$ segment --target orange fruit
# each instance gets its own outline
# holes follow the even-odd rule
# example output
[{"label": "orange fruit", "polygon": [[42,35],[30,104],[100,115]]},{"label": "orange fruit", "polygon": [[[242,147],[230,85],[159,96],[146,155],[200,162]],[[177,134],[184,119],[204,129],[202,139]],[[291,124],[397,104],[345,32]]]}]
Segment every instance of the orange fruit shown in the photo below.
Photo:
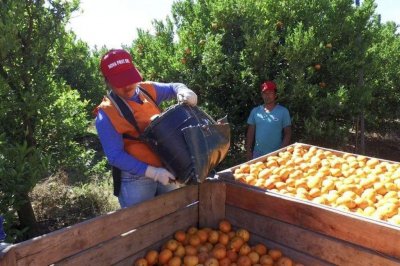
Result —
[{"label": "orange fruit", "polygon": [[208,232],[205,230],[201,229],[196,232],[198,233],[196,233],[199,238],[201,243],[205,243],[207,241],[208,237]]},{"label": "orange fruit", "polygon": [[140,258],[136,260],[134,265],[137,266],[148,266],[147,260],[143,258]]},{"label": "orange fruit", "polygon": [[219,261],[219,266],[230,266],[231,264],[231,262],[229,258],[227,257],[224,258],[220,260]]},{"label": "orange fruit", "polygon": [[226,249],[225,245],[221,244],[222,243],[218,243],[216,244],[215,244],[212,250],[216,248],[225,248]]},{"label": "orange fruit", "polygon": [[219,223],[219,230],[225,233],[227,233],[231,231],[231,226],[230,222],[224,219],[223,221],[222,219]]},{"label": "orange fruit", "polygon": [[253,265],[254,264],[255,264],[259,262],[260,256],[256,251],[251,251],[247,256],[249,257]]},{"label": "orange fruit", "polygon": [[171,250],[167,249],[163,249],[159,254],[159,264],[163,265],[168,263],[168,262],[173,256],[173,254]]},{"label": "orange fruit", "polygon": [[191,235],[196,233],[198,230],[199,229],[193,226],[191,227],[189,227],[187,231],[187,234]]},{"label": "orange fruit", "polygon": [[219,240],[218,238],[219,243],[223,244],[225,247],[229,242],[229,238],[228,234],[224,233],[221,232],[219,235]]},{"label": "orange fruit", "polygon": [[256,244],[258,245],[255,245],[253,249],[261,256],[266,254],[267,253],[267,249],[265,245],[261,244]]},{"label": "orange fruit", "polygon": [[217,247],[212,250],[212,256],[217,259],[220,260],[226,257],[226,249],[223,247]]},{"label": "orange fruit", "polygon": [[262,255],[260,258],[260,264],[265,265],[270,265],[272,266],[274,262],[274,261],[271,256],[267,255]]},{"label": "orange fruit", "polygon": [[238,253],[232,250],[228,250],[226,254],[226,257],[230,259],[231,262],[236,262],[238,258]]},{"label": "orange fruit", "polygon": [[289,258],[285,257],[281,257],[281,259],[280,257],[276,264],[278,266],[293,266],[293,261]]},{"label": "orange fruit", "polygon": [[179,245],[175,251],[174,254],[174,256],[177,256],[182,258],[185,254],[186,253],[185,248],[183,245]]},{"label": "orange fruit", "polygon": [[217,231],[213,230],[209,232],[208,242],[213,243],[211,244],[216,244],[218,242],[219,238],[219,233]]},{"label": "orange fruit", "polygon": [[251,259],[247,256],[243,255],[239,257],[237,261],[237,265],[240,266],[250,266],[252,264]]},{"label": "orange fruit", "polygon": [[232,239],[228,245],[228,249],[235,250],[233,251],[238,252],[243,244],[244,244],[244,240],[240,237],[238,236],[233,237]]},{"label": "orange fruit", "polygon": [[242,237],[242,238],[246,243],[249,240],[250,236],[249,230],[248,232],[246,229],[240,229],[236,231],[236,235]]},{"label": "orange fruit", "polygon": [[196,266],[199,262],[199,258],[195,255],[186,255],[183,260],[184,260],[184,265],[187,266]]},{"label": "orange fruit", "polygon": [[208,252],[200,252],[198,255],[199,260],[199,264],[204,264],[205,262],[209,257],[209,256]]},{"label": "orange fruit", "polygon": [[178,241],[174,239],[171,239],[167,241],[165,245],[165,249],[166,248],[172,251],[173,253],[176,250],[179,244],[179,242]]},{"label": "orange fruit", "polygon": [[178,231],[176,231],[174,235],[174,238],[178,241],[182,243],[185,241],[186,237],[186,233],[184,231],[180,230]]},{"label": "orange fruit", "polygon": [[172,257],[168,262],[168,266],[181,266],[182,262],[182,259],[180,257],[176,256],[174,257]]},{"label": "orange fruit", "polygon": [[192,245],[188,245],[186,246],[185,247],[185,254],[188,255],[196,255],[198,253],[196,247],[190,246]]},{"label": "orange fruit", "polygon": [[276,249],[271,249],[268,251],[268,255],[275,261],[276,261],[280,258],[282,257],[282,252],[280,250]]},{"label": "orange fruit", "polygon": [[147,259],[148,265],[153,265],[157,264],[158,260],[158,251],[154,250],[151,250],[146,253],[145,257],[146,261]]},{"label": "orange fruit", "polygon": [[219,266],[219,261],[215,258],[209,258],[205,261],[204,266]]},{"label": "orange fruit", "polygon": [[195,247],[199,246],[201,242],[201,241],[198,235],[197,234],[193,234],[189,236],[189,244]]},{"label": "orange fruit", "polygon": [[243,244],[240,248],[239,251],[239,255],[248,255],[251,251],[251,247],[247,244]]}]

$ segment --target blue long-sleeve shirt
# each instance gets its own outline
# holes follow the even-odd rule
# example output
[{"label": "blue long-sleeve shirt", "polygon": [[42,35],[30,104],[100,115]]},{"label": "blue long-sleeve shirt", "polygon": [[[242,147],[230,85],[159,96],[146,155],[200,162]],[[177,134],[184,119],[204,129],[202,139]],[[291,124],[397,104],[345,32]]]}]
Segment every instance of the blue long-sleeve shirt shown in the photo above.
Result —
[{"label": "blue long-sleeve shirt", "polygon": [[[134,175],[144,175],[148,165],[129,154],[124,149],[124,142],[121,134],[116,131],[106,113],[100,109],[96,118],[96,127],[101,144],[109,163],[123,171],[128,172]],[[158,105],[163,101],[173,99],[177,94],[180,89],[188,89],[183,83],[163,83],[153,82],[156,92],[156,104]],[[138,94],[139,89],[138,88],[130,100],[140,103],[141,101]]]}]

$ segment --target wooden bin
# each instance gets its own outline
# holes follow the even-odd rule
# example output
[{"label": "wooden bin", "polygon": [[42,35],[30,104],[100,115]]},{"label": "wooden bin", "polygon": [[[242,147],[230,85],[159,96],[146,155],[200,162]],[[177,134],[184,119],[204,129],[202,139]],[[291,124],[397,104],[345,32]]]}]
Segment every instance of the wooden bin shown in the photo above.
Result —
[{"label": "wooden bin", "polygon": [[104,215],[46,235],[11,246],[0,254],[0,265],[132,265],[137,258],[143,256],[149,249],[158,248],[178,230],[184,230],[192,226],[217,228],[219,220],[226,217],[235,228],[245,228],[251,232],[250,242],[254,244],[260,242],[265,244],[270,248],[280,248],[284,254],[305,265],[400,265],[400,229],[340,213],[294,199],[285,198],[279,195],[243,186],[233,183],[216,180],[197,185],[188,186],[163,195],[149,201]]}]

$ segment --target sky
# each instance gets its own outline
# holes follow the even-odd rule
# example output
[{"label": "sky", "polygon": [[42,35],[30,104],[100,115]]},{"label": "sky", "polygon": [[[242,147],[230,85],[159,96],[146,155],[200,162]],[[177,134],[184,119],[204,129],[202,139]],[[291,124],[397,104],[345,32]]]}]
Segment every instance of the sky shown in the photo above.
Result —
[{"label": "sky", "polygon": [[[153,28],[151,22],[155,19],[164,21],[166,17],[171,14],[171,8],[174,0],[81,0],[80,11],[74,13],[70,22],[69,27],[77,34],[78,38],[86,42],[92,48],[96,47],[101,48],[104,44],[108,48],[121,48],[123,44],[130,46],[133,40],[137,38],[137,28],[152,32]],[[378,6],[376,12],[381,15],[381,20],[383,23],[387,21],[394,21],[400,26],[400,0],[375,0]]]}]

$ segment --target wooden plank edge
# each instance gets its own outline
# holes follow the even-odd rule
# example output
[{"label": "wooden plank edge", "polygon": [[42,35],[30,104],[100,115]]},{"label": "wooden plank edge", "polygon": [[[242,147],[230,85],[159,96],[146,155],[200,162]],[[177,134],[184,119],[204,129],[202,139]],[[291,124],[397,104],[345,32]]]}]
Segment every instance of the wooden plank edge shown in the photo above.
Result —
[{"label": "wooden plank edge", "polygon": [[159,196],[153,199],[128,208],[121,209],[83,222],[30,240],[19,243],[15,245],[16,259],[24,261],[42,261],[55,262],[84,250],[102,243],[131,230],[156,220],[168,214],[187,207],[189,205],[198,202],[198,186],[187,186]]},{"label": "wooden plank edge", "polygon": [[330,237],[302,228],[298,226],[258,214],[232,206],[227,205],[226,209],[227,217],[235,226],[240,226],[244,227],[252,233],[281,244],[319,259],[337,265],[351,265],[355,266],[378,265],[400,265],[400,260],[388,256],[342,240]]},{"label": "wooden plank edge", "polygon": [[[331,207],[324,206],[310,202],[303,201],[275,193],[262,192],[248,189],[238,185],[227,184],[227,196],[226,200],[227,204],[231,205],[253,212],[305,228],[325,235],[344,240],[357,245],[360,245],[392,257],[400,258],[400,228],[396,226],[364,218],[348,213],[342,212]],[[375,239],[371,239],[371,235],[380,236]]]},{"label": "wooden plank edge", "polygon": [[209,227],[218,228],[219,221],[225,217],[225,208],[226,192],[226,188],[225,183],[218,180],[212,180],[200,184],[199,189],[199,227]]},{"label": "wooden plank edge", "polygon": [[174,213],[170,214],[150,223],[138,228],[127,234],[116,237],[106,242],[64,259],[56,263],[56,265],[112,265],[139,252],[148,247],[151,246],[170,235],[178,229],[175,228],[184,228],[197,223],[198,205],[193,205],[189,207]]}]

